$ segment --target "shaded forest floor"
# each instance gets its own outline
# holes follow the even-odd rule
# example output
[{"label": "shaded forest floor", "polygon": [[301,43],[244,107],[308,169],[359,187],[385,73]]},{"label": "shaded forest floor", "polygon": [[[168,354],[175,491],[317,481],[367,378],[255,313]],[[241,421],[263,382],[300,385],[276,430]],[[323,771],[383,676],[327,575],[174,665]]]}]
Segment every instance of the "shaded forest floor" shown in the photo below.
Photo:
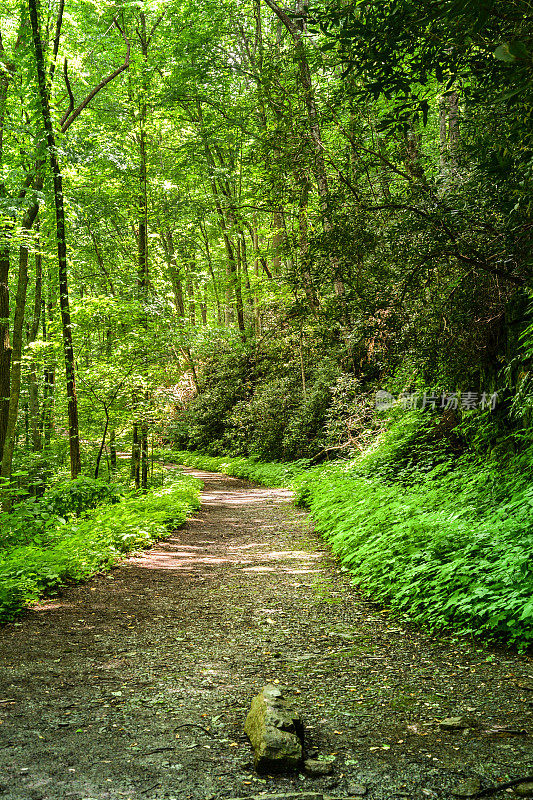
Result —
[{"label": "shaded forest floor", "polygon": [[[0,631],[0,796],[12,800],[77,800],[187,798],[202,800],[298,792],[335,797],[400,798],[421,799],[462,795],[532,773],[531,722],[533,707],[533,664],[528,657],[444,637],[433,637],[390,619],[382,609],[362,599],[312,531],[307,513],[291,506],[289,491],[259,487],[224,476],[188,470],[205,481],[201,511],[183,528],[144,554],[128,559],[107,575],[100,575],[31,610]],[[309,754],[333,760],[333,773],[326,777],[255,775],[243,724],[252,696],[268,681],[279,681],[302,716]],[[441,730],[442,719],[462,716],[462,730]]]}]

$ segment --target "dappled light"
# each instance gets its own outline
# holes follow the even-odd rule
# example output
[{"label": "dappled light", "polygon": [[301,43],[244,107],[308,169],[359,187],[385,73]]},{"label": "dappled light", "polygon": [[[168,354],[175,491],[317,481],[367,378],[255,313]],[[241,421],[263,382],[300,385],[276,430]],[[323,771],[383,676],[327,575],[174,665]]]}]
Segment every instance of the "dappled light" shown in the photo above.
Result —
[{"label": "dappled light", "polygon": [[[220,551],[220,544],[217,540],[201,541],[194,545],[183,544],[180,536],[174,536],[167,540],[163,548],[153,548],[137,558],[135,564],[143,569],[173,571],[208,576],[222,565],[246,572],[274,572],[278,570],[283,573],[300,574],[317,571],[312,566],[320,557],[319,553],[300,550],[281,550],[265,549],[263,542],[257,542],[235,545],[231,543],[231,537],[227,537],[223,555]],[[201,494],[202,506],[206,508],[231,509],[257,504],[263,504],[267,501],[287,502],[291,494],[285,490],[268,490],[260,488],[248,491],[225,491],[221,492],[205,491]],[[230,527],[244,524],[241,517],[225,516],[224,523]],[[224,475],[210,480],[210,485],[229,481]],[[276,526],[265,524],[264,520],[255,520],[262,530],[274,528]],[[192,516],[190,522],[201,526],[203,521],[202,517]],[[206,477],[206,473],[198,471],[194,475]]]}]

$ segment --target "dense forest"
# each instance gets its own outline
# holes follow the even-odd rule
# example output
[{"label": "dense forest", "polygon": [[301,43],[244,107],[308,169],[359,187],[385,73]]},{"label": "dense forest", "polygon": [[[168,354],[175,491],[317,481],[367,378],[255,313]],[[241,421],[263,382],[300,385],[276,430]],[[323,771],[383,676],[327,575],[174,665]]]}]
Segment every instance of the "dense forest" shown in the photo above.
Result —
[{"label": "dense forest", "polygon": [[[533,176],[533,43],[530,5],[522,0],[444,0],[422,3],[398,0],[279,4],[273,0],[135,0],[124,2],[6,0],[0,13],[0,438],[3,513],[0,599],[5,618],[65,577],[83,577],[118,550],[152,540],[135,528],[134,519],[162,514],[173,496],[173,521],[196,502],[190,478],[162,489],[164,460],[211,459],[211,465],[277,483],[293,480],[327,539],[370,592],[427,623],[495,633],[523,647],[533,638],[531,601],[533,344],[531,225]],[[111,539],[91,546],[94,559],[72,568],[70,554],[95,533],[94,516],[79,522],[92,506]]]}]

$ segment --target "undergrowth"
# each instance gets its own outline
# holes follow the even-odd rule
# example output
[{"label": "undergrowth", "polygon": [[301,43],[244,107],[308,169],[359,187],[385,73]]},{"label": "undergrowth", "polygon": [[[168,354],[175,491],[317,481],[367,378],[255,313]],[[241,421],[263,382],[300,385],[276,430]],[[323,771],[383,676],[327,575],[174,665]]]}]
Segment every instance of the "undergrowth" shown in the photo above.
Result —
[{"label": "undergrowth", "polygon": [[194,453],[174,453],[176,461],[208,470],[218,471],[275,486],[285,485],[295,487],[297,503],[308,505],[317,528],[361,588],[374,599],[432,629],[452,628],[464,634],[503,640],[523,650],[533,642],[533,453],[509,454],[505,465],[490,457],[468,451],[460,457],[452,454],[443,441],[433,435],[436,424],[416,411],[395,421],[359,458],[306,469],[306,462],[263,464],[247,458],[213,458]]},{"label": "undergrowth", "polygon": [[[168,535],[169,530],[183,524],[189,511],[198,506],[199,482],[189,476],[180,475],[173,483],[140,496],[130,496],[120,501],[116,490],[110,487],[104,504],[78,514],[72,512],[72,508],[87,508],[87,500],[97,494],[103,499],[100,485],[89,487],[90,479],[78,479],[59,489],[58,502],[68,504],[69,511],[68,518],[53,512],[55,492],[41,503],[37,503],[42,513],[29,517],[35,527],[31,534],[13,543],[15,536],[6,536],[11,520],[18,531],[22,512],[18,509],[3,518],[4,548],[0,554],[0,623],[10,620],[23,608],[43,595],[64,584],[84,579],[98,571],[109,568],[125,553],[148,546],[153,542]],[[43,512],[41,506],[47,503],[51,510]],[[12,546],[5,546],[9,540]]]}]

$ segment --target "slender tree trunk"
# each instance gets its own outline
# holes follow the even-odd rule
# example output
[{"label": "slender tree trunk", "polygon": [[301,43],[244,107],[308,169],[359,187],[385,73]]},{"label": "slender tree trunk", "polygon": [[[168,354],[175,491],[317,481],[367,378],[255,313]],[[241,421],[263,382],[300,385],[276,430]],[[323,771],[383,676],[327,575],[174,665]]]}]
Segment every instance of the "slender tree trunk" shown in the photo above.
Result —
[{"label": "slender tree trunk", "polygon": [[448,104],[445,96],[441,96],[439,100],[439,141],[440,163],[441,173],[446,172],[447,162],[447,126]]},{"label": "slender tree trunk", "polygon": [[139,147],[140,147],[140,164],[139,179],[140,183],[139,202],[139,223],[138,246],[138,283],[141,294],[146,292],[148,284],[148,231],[147,208],[147,180],[146,157],[146,136],[144,124],[144,118],[142,118]]},{"label": "slender tree trunk", "polygon": [[194,327],[196,326],[196,307],[194,289],[193,280],[191,276],[189,275],[186,282],[187,292],[188,309],[189,317],[190,324]]},{"label": "slender tree trunk", "polygon": [[305,173],[300,171],[298,175],[300,188],[298,215],[299,235],[299,249],[300,269],[303,287],[309,306],[314,314],[319,308],[319,302],[313,286],[309,263],[308,220],[308,206],[310,186],[308,177]]},{"label": "slender tree trunk", "polygon": [[185,308],[182,283],[177,263],[173,237],[172,231],[168,227],[162,236],[162,240],[169,269],[169,276],[174,296],[174,303],[178,316],[182,318],[185,316]]},{"label": "slender tree trunk", "polygon": [[113,281],[106,267],[103,255],[96,236],[89,223],[87,223],[87,227],[91,240],[92,240],[97,262],[103,275],[108,283],[110,294],[114,297],[116,293]]},{"label": "slender tree trunk", "polygon": [[109,423],[109,414],[107,406],[104,406],[105,416],[105,422],[104,429],[100,446],[96,461],[95,467],[94,478],[97,479],[99,475],[99,471],[101,459],[102,455],[104,451],[105,444]]},{"label": "slender tree trunk", "polygon": [[148,108],[146,99],[148,91],[147,78],[146,74],[147,70],[149,40],[147,35],[145,15],[142,11],[139,15],[141,24],[139,34],[143,59],[142,63],[143,69],[142,94],[140,105],[139,122],[139,208],[138,231],[138,283],[141,296],[146,292],[148,285],[148,194],[147,171],[146,128]]},{"label": "slender tree trunk", "polygon": [[422,154],[420,148],[420,138],[416,127],[413,124],[406,133],[404,143],[404,158],[406,170],[412,177],[418,180],[423,180],[424,176],[424,171],[422,161]]},{"label": "slender tree trunk", "polygon": [[281,271],[281,254],[284,238],[283,214],[281,210],[278,210],[273,213],[272,224],[272,228],[273,232],[272,237],[272,247],[271,270],[273,275],[279,275]]},{"label": "slender tree trunk", "polygon": [[[12,220],[8,220],[0,226],[0,460],[1,462],[6,433],[9,408],[11,347],[9,333],[9,287],[8,283],[10,262],[10,243],[12,231]],[[10,75],[4,64],[0,74],[0,199],[5,199],[7,195],[7,190],[3,179],[4,175],[4,127],[8,89],[10,81]],[[0,56],[5,52],[0,38]]]},{"label": "slender tree trunk", "polygon": [[[4,444],[1,469],[2,478],[11,479],[12,463],[15,445],[16,429],[19,407],[21,380],[22,355],[24,320],[28,279],[28,250],[27,246],[21,246],[19,256],[19,266],[13,329],[13,343],[11,369],[11,387],[5,440]],[[8,509],[10,505],[9,495],[4,502],[4,510]]]},{"label": "slender tree trunk", "polygon": [[10,386],[10,373],[11,355],[9,307],[9,289],[8,282],[10,262],[10,243],[7,237],[8,232],[5,228],[0,234],[2,238],[0,242],[0,458],[2,458],[3,451],[7,428],[7,422],[9,410]]},{"label": "slender tree trunk", "polygon": [[[246,339],[240,280],[238,273],[234,245],[230,235],[231,230],[235,222],[234,214],[232,208],[232,199],[227,190],[220,192],[215,175],[216,165],[214,157],[203,129],[203,116],[201,102],[197,100],[198,120],[201,126],[201,130],[206,156],[211,172],[211,183],[219,225],[223,237],[227,258],[227,270],[228,280],[226,288],[226,298],[225,321],[227,327],[231,322],[231,296],[235,295],[235,302],[238,326],[241,333],[242,341]],[[227,213],[227,219],[221,202],[222,193],[226,202],[230,203],[230,209]]]},{"label": "slender tree trunk", "polygon": [[203,326],[207,325],[207,291],[204,286],[202,298],[200,302],[200,308],[202,323]]},{"label": "slender tree trunk", "polygon": [[116,433],[115,428],[111,428],[109,436],[110,467],[112,473],[115,473],[117,468],[117,460],[116,437]]},{"label": "slender tree trunk", "polygon": [[[46,350],[44,374],[43,399],[43,432],[44,448],[47,449],[50,447],[53,428],[53,418],[56,364],[52,348]],[[53,310],[54,306],[51,296],[47,308],[43,301],[42,315],[43,341],[47,342],[47,312],[50,323],[53,319]]]},{"label": "slender tree trunk", "polygon": [[231,307],[232,294],[231,275],[232,275],[229,263],[226,263],[226,279],[225,296],[224,319],[225,328],[229,328],[231,326],[232,318],[232,305]]},{"label": "slender tree trunk", "polygon": [[140,487],[140,448],[139,427],[136,421],[133,425],[132,446],[131,469],[131,476],[135,483],[135,487],[138,491]]},{"label": "slender tree trunk", "polygon": [[[42,441],[40,425],[39,391],[37,377],[37,370],[35,360],[32,354],[30,354],[29,374],[28,378],[29,408],[32,448],[34,452],[38,452],[42,450]],[[42,260],[37,239],[37,250],[35,254],[35,285],[34,308],[33,319],[28,332],[28,344],[33,343],[37,338],[41,316],[42,294]]]},{"label": "slender tree trunk", "polygon": [[457,91],[453,91],[448,97],[449,119],[449,154],[452,170],[457,170],[458,162],[460,139],[459,120],[459,95]]},{"label": "slender tree trunk", "polygon": [[147,423],[143,421],[141,428],[140,448],[141,470],[141,488],[144,494],[148,489],[148,469],[149,465],[148,450],[148,427]]},{"label": "slender tree trunk", "polygon": [[[254,255],[254,274],[257,281],[260,274],[259,239],[257,228],[257,221],[255,212],[254,211],[253,224],[250,229],[251,233]],[[257,287],[254,287],[254,313],[255,333],[257,338],[259,338],[261,334],[261,317],[257,291]]]},{"label": "slender tree trunk", "polygon": [[252,292],[248,262],[247,248],[246,245],[245,233],[242,229],[239,234],[240,252],[240,262],[242,270],[242,274],[244,275],[244,283],[246,291],[246,296],[250,314],[252,319],[254,318],[254,297]]},{"label": "slender tree trunk", "polygon": [[67,268],[67,255],[62,176],[59,165],[50,111],[43,52],[40,35],[37,6],[37,0],[28,0],[32,29],[42,114],[51,169],[53,177],[56,218],[56,230],[58,257],[59,287],[65,361],[68,411],[70,459],[71,477],[75,479],[81,470],[78,412],[75,377],[75,365],[70,314]]},{"label": "slender tree trunk", "polygon": [[[309,138],[314,154],[314,169],[321,205],[323,228],[326,233],[330,232],[333,226],[329,202],[329,185],[323,152],[324,148],[321,133],[320,120],[315,98],[311,74],[305,48],[303,13],[303,4],[298,0],[297,11],[302,11],[302,17],[301,24],[296,24],[286,12],[272,0],[264,0],[273,11],[289,32],[293,40],[295,48],[295,58],[298,63],[300,82],[307,114],[309,133]],[[332,257],[331,262],[335,292],[338,297],[345,295],[345,288],[339,269],[339,265],[336,259]]]},{"label": "slender tree trunk", "polygon": [[222,318],[221,307],[217,284],[216,277],[214,271],[207,232],[204,225],[200,224],[200,230],[204,239],[206,256],[213,287],[213,293],[215,298],[217,319],[218,324],[222,324]]},{"label": "slender tree trunk", "polygon": [[244,307],[242,294],[241,273],[240,242],[238,235],[236,243],[233,248],[234,256],[234,260],[232,265],[231,276],[233,291],[235,298],[235,304],[238,327],[241,333],[242,340],[245,341],[246,336],[245,331],[245,326]]}]

